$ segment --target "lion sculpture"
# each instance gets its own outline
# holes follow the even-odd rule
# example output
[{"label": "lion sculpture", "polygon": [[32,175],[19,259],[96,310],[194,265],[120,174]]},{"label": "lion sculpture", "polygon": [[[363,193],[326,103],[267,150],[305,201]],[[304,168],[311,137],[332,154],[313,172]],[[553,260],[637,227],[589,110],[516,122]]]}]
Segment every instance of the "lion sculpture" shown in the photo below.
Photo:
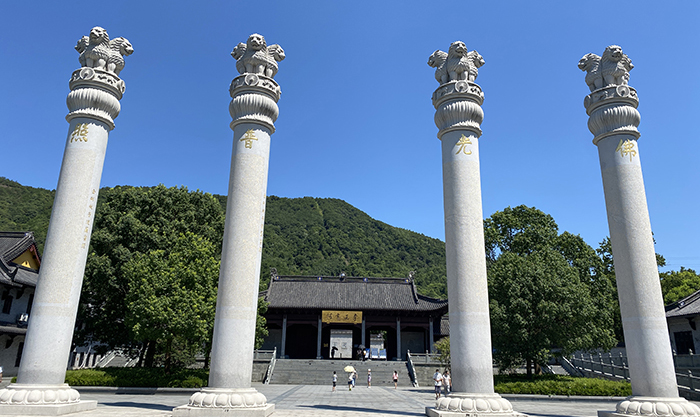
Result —
[{"label": "lion sculpture", "polygon": [[585,80],[591,91],[605,87],[620,85],[627,85],[630,77],[629,72],[634,66],[628,56],[622,52],[622,48],[616,45],[612,45],[607,47],[601,57],[593,53],[589,53],[583,56],[577,65],[581,70],[586,72]]},{"label": "lion sculpture", "polygon": [[628,56],[623,53],[621,47],[616,45],[611,45],[606,48],[601,59],[600,70],[605,86],[620,85],[624,85],[628,84],[629,78],[629,72],[633,67],[632,63]]},{"label": "lion sculpture", "polygon": [[465,44],[460,41],[455,41],[450,46],[446,63],[450,81],[461,80],[467,80],[470,65],[469,61],[468,52]]},{"label": "lion sculpture", "polygon": [[603,87],[603,78],[600,69],[600,65],[601,57],[592,53],[588,53],[582,57],[578,64],[578,66],[581,70],[586,72],[585,81],[591,91],[598,89]]},{"label": "lion sculpture", "polygon": [[110,41],[110,48],[112,53],[109,56],[107,66],[107,70],[118,76],[125,64],[124,57],[132,54],[134,50],[130,42],[125,38],[119,37]]},{"label": "lion sculpture", "polygon": [[437,49],[429,58],[427,64],[431,67],[436,68],[435,75],[436,80],[441,84],[451,81],[462,80],[475,81],[478,75],[478,70],[485,62],[482,56],[476,51],[468,51],[463,42],[458,41],[452,43],[449,49],[449,53]]},{"label": "lion sculpture", "polygon": [[111,72],[118,76],[120,72],[124,67],[124,61],[123,56],[127,56],[133,53],[133,47],[127,39],[120,37],[110,40],[106,30],[100,27],[94,27],[91,31],[89,36],[83,36],[77,43],[75,49],[80,53],[79,60],[82,67],[89,67]]},{"label": "lion sculpture", "polygon": [[467,76],[468,81],[474,82],[478,75],[478,69],[485,64],[483,57],[475,50],[473,50],[468,52],[467,56],[469,65],[468,74],[468,78]]},{"label": "lion sculpture", "polygon": [[259,74],[272,78],[274,77],[278,70],[278,66],[277,62],[281,61],[285,58],[285,54],[282,48],[276,44],[268,46],[263,36],[258,34],[251,34],[246,43],[240,43],[235,47],[231,53],[232,57],[237,60],[236,67],[240,74],[248,73]]},{"label": "lion sculpture", "polygon": [[445,83],[449,81],[449,77],[445,63],[447,59],[448,54],[440,50],[436,50],[429,58],[427,63],[431,68],[436,68],[435,75],[436,80],[441,84]]},{"label": "lion sculpture", "polygon": [[106,30],[100,27],[94,27],[90,32],[89,37],[83,37],[76,46],[76,50],[80,53],[79,60],[82,67],[90,67],[105,70],[111,51],[109,44],[110,39]]}]

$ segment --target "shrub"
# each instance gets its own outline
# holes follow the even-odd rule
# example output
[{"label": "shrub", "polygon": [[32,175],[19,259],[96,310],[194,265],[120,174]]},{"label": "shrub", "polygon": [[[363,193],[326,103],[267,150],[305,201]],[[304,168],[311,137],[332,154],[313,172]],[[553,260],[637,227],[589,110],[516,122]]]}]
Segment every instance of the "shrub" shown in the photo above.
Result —
[{"label": "shrub", "polygon": [[576,377],[557,375],[536,375],[529,378],[525,375],[498,375],[494,377],[495,391],[501,394],[524,394],[547,395],[588,396],[631,396],[631,386],[629,382],[605,380],[601,379]]}]

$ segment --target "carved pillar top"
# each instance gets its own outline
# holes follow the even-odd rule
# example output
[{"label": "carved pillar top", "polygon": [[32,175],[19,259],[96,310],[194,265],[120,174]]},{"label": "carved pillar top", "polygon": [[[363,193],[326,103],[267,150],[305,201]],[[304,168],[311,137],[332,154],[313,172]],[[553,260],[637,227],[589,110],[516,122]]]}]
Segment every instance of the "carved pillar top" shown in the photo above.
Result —
[{"label": "carved pillar top", "polygon": [[83,36],[78,42],[75,48],[79,54],[79,61],[81,68],[73,72],[69,84],[71,91],[68,96],[67,103],[70,113],[65,117],[69,122],[73,119],[79,117],[86,117],[99,120],[107,124],[110,130],[114,128],[114,119],[118,116],[120,109],[119,101],[125,91],[125,82],[118,77],[125,64],[124,57],[133,53],[134,49],[127,39],[120,37],[110,40],[106,30],[100,27],[94,27],[90,32],[90,36]]},{"label": "carved pillar top", "polygon": [[443,134],[456,130],[469,130],[478,138],[481,134],[480,124],[483,120],[483,111],[480,107],[485,99],[481,87],[474,82],[478,75],[478,70],[485,62],[482,56],[476,51],[468,51],[464,43],[460,41],[454,41],[451,45],[448,52],[437,50],[428,58],[428,65],[436,69],[435,76],[440,85],[433,94],[432,98],[433,104],[436,109],[435,120],[436,125],[439,129],[438,137],[441,138]]},{"label": "carved pillar top", "polygon": [[584,98],[584,106],[590,118],[588,124],[589,129],[594,135],[594,144],[606,137],[619,134],[631,134],[636,140],[641,136],[637,128],[642,118],[637,110],[639,102],[636,90],[628,85],[629,79],[629,71],[634,67],[628,56],[622,52],[622,48],[616,45],[606,47],[602,57],[591,53],[584,55],[578,63],[578,67],[586,73],[585,81],[592,92]]},{"label": "carved pillar top", "polygon": [[262,124],[274,132],[274,123],[279,115],[279,110],[276,104],[280,97],[281,91],[280,87],[273,78],[278,70],[278,62],[285,58],[285,54],[282,48],[276,44],[268,46],[263,36],[258,34],[251,34],[246,43],[239,43],[230,54],[236,59],[236,67],[241,76],[235,77],[230,86],[230,94],[232,98],[229,109],[233,120],[230,126],[232,130],[237,124],[251,122]]}]

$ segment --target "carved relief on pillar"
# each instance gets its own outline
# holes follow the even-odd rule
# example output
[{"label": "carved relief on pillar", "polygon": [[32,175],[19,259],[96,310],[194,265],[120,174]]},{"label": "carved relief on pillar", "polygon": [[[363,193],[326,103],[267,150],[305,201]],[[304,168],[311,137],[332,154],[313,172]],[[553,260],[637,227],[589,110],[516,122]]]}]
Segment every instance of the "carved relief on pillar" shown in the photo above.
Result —
[{"label": "carved relief on pillar", "polygon": [[624,54],[619,46],[611,45],[605,49],[602,58],[594,54],[588,53],[580,60],[578,65],[581,70],[587,72],[585,80],[592,92],[584,98],[584,105],[590,117],[588,124],[589,129],[595,136],[594,143],[608,136],[623,133],[639,138],[640,134],[637,129],[642,117],[637,110],[639,102],[636,90],[628,85],[629,73],[633,66],[628,56]]},{"label": "carved relief on pillar", "polygon": [[615,414],[621,415],[654,417],[659,416],[696,416],[700,415],[700,407],[688,401],[684,398],[673,398],[639,397],[632,396],[617,404]]},{"label": "carved relief on pillar", "polygon": [[267,407],[266,397],[254,389],[225,389],[203,388],[202,391],[196,393],[191,396],[188,405],[189,407],[202,408],[258,408]]},{"label": "carved relief on pillar", "polygon": [[263,36],[256,34],[252,34],[245,43],[239,43],[230,54],[237,60],[236,67],[241,76],[235,77],[230,86],[230,94],[232,98],[229,108],[230,113],[233,120],[230,126],[233,130],[236,124],[250,122],[259,123],[264,125],[274,132],[274,124],[280,112],[276,104],[280,97],[281,91],[280,87],[273,78],[278,70],[278,62],[286,58],[283,50],[278,44],[268,46]]},{"label": "carved relief on pillar", "polygon": [[119,78],[119,73],[124,67],[124,57],[134,52],[133,47],[127,39],[121,37],[110,40],[106,30],[100,27],[94,27],[91,31],[89,36],[83,36],[78,42],[75,48],[80,53],[79,60],[81,68],[73,72],[69,84],[71,91],[67,98],[67,104],[70,111],[66,118],[69,122],[75,117],[87,117],[99,120],[107,124],[110,129],[114,129],[114,119],[118,116],[120,109],[119,101],[125,91],[125,82]]},{"label": "carved relief on pillar", "polygon": [[447,396],[438,398],[435,409],[442,411],[459,412],[477,415],[481,415],[496,414],[500,416],[507,414],[514,416],[522,416],[522,414],[514,412],[512,406],[509,401],[501,397],[497,394],[471,394],[453,393]]}]

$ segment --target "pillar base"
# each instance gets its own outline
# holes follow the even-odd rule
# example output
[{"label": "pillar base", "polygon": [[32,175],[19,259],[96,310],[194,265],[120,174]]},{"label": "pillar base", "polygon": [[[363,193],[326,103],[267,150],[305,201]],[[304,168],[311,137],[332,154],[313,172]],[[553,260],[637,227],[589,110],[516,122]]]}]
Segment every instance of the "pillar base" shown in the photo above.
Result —
[{"label": "pillar base", "polygon": [[193,394],[190,399],[188,404],[173,409],[173,416],[194,416],[198,417],[203,416],[219,416],[223,415],[230,416],[261,417],[266,417],[274,412],[274,404],[267,404],[265,396],[253,388],[237,389],[215,388],[203,388],[200,392]]},{"label": "pillar base", "polygon": [[81,401],[78,391],[69,387],[68,384],[50,385],[20,384],[10,384],[7,388],[0,390],[0,415],[32,415],[55,416],[81,412],[95,409],[98,401]]},{"label": "pillar base", "polygon": [[447,396],[439,398],[434,408],[426,407],[426,415],[430,417],[520,417],[526,415],[514,411],[509,401],[496,394],[451,393]]},{"label": "pillar base", "polygon": [[615,411],[598,411],[598,417],[618,417],[641,416],[649,417],[660,416],[676,416],[680,417],[685,416],[700,416],[700,407],[683,398],[678,397],[674,398],[654,397],[631,396],[617,404]]}]

